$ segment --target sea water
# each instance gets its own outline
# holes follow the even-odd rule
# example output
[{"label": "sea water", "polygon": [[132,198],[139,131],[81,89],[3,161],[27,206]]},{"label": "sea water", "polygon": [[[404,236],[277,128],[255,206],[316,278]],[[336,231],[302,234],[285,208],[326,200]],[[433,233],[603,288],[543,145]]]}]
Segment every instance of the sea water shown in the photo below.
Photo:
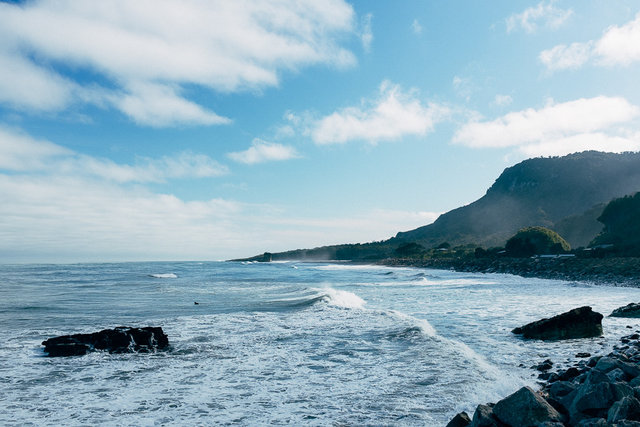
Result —
[{"label": "sea water", "polygon": [[[520,339],[509,332],[514,327],[586,304],[606,315],[619,306],[640,301],[640,289],[603,286],[493,274],[472,274],[447,271],[340,264],[298,263],[179,262],[58,265],[4,265],[0,271],[0,425],[339,425],[414,425],[443,426],[458,411],[472,412],[477,404],[497,400],[525,385],[536,387],[537,372],[530,367],[549,357],[557,367],[567,366],[578,352],[602,353],[610,350],[620,337],[640,329],[639,320],[604,317],[604,338],[548,342]],[[149,354],[111,354],[100,352],[69,358],[45,358],[41,344],[44,339],[63,334],[92,332],[121,325],[132,326],[161,326],[169,336],[171,350]]]}]

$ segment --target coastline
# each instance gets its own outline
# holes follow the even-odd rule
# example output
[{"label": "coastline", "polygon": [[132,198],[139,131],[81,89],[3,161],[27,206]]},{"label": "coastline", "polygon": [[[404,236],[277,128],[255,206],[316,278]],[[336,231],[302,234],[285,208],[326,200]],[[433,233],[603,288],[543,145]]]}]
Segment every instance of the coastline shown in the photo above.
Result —
[{"label": "coastline", "polygon": [[512,258],[505,257],[487,258],[481,258],[459,257],[461,258],[442,258],[428,259],[406,258],[391,258],[379,261],[378,264],[390,266],[406,266],[444,270],[453,270],[461,272],[484,273],[501,273],[518,275],[523,277],[586,282],[605,285],[640,287],[640,258],[613,257],[609,258]]}]

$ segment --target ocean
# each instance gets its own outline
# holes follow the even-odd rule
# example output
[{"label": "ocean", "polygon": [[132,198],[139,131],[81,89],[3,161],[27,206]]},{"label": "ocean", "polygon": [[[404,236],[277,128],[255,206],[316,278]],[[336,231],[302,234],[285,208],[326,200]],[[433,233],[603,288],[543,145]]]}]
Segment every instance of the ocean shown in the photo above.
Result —
[{"label": "ocean", "polygon": [[[154,262],[62,265],[0,265],[0,408],[0,425],[349,425],[412,425],[443,426],[460,410],[472,412],[477,404],[496,401],[524,385],[536,387],[537,372],[530,367],[550,358],[557,367],[568,366],[578,352],[605,353],[622,337],[640,328],[638,319],[603,318],[604,338],[548,342],[522,340],[510,333],[512,328],[586,304],[606,315],[619,306],[640,301],[640,289],[526,278],[499,274],[475,274],[435,270],[319,263]],[[90,332],[118,326],[161,326],[169,338],[171,350],[149,354],[120,354],[96,353],[70,358],[45,358],[40,342],[56,335]]]}]

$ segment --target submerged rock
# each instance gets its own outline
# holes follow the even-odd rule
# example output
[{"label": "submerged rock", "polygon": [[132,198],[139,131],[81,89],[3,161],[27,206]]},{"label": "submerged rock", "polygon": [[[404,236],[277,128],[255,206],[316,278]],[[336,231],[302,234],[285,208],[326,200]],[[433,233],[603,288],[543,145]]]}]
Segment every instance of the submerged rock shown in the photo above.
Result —
[{"label": "submerged rock", "polygon": [[92,351],[101,350],[113,353],[146,352],[165,349],[169,346],[168,337],[160,327],[149,327],[137,328],[120,326],[113,329],[107,329],[89,334],[79,334],[60,336],[48,339],[42,342],[45,347],[44,351],[51,357],[83,355]]},{"label": "submerged rock", "polygon": [[640,304],[635,303],[631,303],[627,305],[616,309],[610,314],[610,317],[637,318],[640,318]]},{"label": "submerged rock", "polygon": [[603,315],[593,311],[591,307],[587,306],[571,310],[565,313],[549,318],[545,318],[514,329],[512,332],[526,338],[546,340],[556,340],[578,338],[596,337],[602,335],[602,322]]}]

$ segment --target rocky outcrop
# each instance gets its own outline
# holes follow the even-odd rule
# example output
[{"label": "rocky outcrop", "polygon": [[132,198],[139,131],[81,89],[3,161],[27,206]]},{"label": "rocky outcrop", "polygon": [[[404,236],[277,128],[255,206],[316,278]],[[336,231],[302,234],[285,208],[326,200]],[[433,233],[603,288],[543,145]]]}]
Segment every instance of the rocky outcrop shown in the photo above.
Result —
[{"label": "rocky outcrop", "polygon": [[627,305],[616,309],[610,314],[610,317],[639,318],[640,318],[640,304],[635,303],[631,303]]},{"label": "rocky outcrop", "polygon": [[99,350],[111,353],[148,352],[165,349],[169,347],[168,337],[160,327],[145,327],[141,328],[125,327],[118,327],[89,334],[79,334],[60,336],[48,339],[42,342],[46,354],[51,357],[84,355],[89,352]]},{"label": "rocky outcrop", "polygon": [[457,414],[446,426],[447,427],[464,427],[468,426],[471,422],[471,420],[467,413],[463,411],[463,412]]},{"label": "rocky outcrop", "polygon": [[514,329],[512,333],[521,335],[525,338],[547,340],[555,340],[594,337],[601,336],[603,331],[601,322],[604,315],[593,311],[591,307],[587,306],[571,310],[568,312],[549,318],[545,318]]},{"label": "rocky outcrop", "polygon": [[539,392],[535,392],[526,386],[495,404],[479,405],[469,426],[510,426],[514,427],[527,426],[640,426],[640,335],[634,334],[621,339],[622,345],[616,346],[613,352],[605,356],[596,356],[588,360],[582,359],[567,369],[556,372],[550,377]]}]

